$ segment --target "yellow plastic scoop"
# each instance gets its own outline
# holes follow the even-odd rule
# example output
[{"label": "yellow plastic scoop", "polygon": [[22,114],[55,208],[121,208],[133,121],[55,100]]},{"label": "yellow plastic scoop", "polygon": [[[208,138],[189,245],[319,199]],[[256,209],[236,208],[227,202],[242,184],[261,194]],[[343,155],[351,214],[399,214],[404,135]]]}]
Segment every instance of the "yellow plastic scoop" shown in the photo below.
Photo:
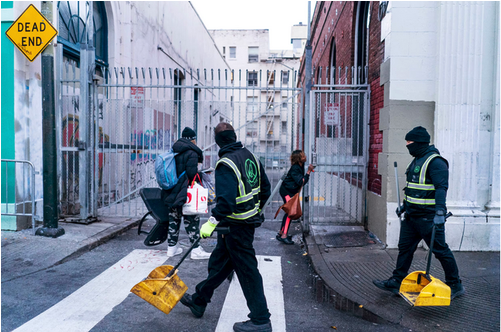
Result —
[{"label": "yellow plastic scoop", "polygon": [[408,275],[402,282],[399,293],[410,305],[417,306],[450,306],[450,301],[451,291],[450,287],[437,278],[430,276],[431,281],[427,279],[425,271],[415,271]]},{"label": "yellow plastic scoop", "polygon": [[[435,225],[433,225],[431,240],[426,271],[416,271],[409,274],[402,282],[400,288],[399,293],[410,305],[417,306],[449,306],[450,304],[451,291],[450,287],[437,278],[432,277],[429,273],[431,262],[431,258],[435,236]],[[453,214],[449,212],[446,216],[446,219]]]},{"label": "yellow plastic scoop", "polygon": [[149,274],[147,278],[134,286],[131,290],[131,292],[148,302],[166,314],[170,313],[170,312],[186,292],[188,288],[182,280],[177,276],[177,269],[170,265],[163,265],[156,268]]}]

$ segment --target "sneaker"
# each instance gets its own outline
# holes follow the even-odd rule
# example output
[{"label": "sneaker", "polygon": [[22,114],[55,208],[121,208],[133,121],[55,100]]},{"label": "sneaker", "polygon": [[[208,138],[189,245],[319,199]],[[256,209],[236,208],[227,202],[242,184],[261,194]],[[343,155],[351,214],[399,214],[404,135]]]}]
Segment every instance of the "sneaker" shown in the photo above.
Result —
[{"label": "sneaker", "polygon": [[167,252],[167,257],[172,257],[181,254],[183,251],[183,249],[178,246],[180,245],[176,244],[175,246],[169,246]]},{"label": "sneaker", "polygon": [[398,294],[400,288],[401,282],[399,282],[394,278],[392,277],[387,280],[373,280],[373,284],[377,287],[383,290],[389,291],[395,294]]},{"label": "sneaker", "polygon": [[190,258],[196,260],[201,259],[209,259],[211,255],[211,253],[206,252],[200,245],[199,247],[192,249]]},{"label": "sneaker", "polygon": [[248,321],[235,323],[233,327],[233,330],[237,332],[257,331],[262,332],[271,332],[272,330],[271,322],[270,322],[263,324],[258,325],[249,320]]},{"label": "sneaker", "polygon": [[195,317],[200,318],[202,317],[205,311],[206,307],[207,306],[204,306],[196,305],[193,300],[191,295],[187,293],[185,293],[181,299],[181,303],[189,308]]},{"label": "sneaker", "polygon": [[464,294],[465,294],[465,290],[463,286],[461,281],[458,282],[453,284],[451,284],[449,285],[451,289],[451,300]]}]

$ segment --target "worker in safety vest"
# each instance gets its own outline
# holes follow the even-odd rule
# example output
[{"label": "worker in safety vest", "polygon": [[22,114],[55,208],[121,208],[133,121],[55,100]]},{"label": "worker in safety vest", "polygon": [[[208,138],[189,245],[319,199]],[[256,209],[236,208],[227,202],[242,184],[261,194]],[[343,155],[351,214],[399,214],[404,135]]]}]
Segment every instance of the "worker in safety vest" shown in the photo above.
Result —
[{"label": "worker in safety vest", "polygon": [[372,280],[378,288],[398,294],[402,280],[407,276],[410,268],[415,250],[422,239],[430,246],[433,224],[437,228],[433,247],[433,253],[440,262],[444,270],[446,283],[451,289],[451,299],[464,294],[465,290],[461,282],[457,265],[454,257],[445,240],[446,195],[448,187],[448,178],[449,174],[448,163],[440,154],[434,145],[430,145],[430,135],[424,127],[418,126],[406,134],[405,138],[409,152],[414,158],[407,168],[406,172],[407,184],[404,189],[405,193],[403,205],[397,209],[396,213],[400,217],[403,212],[405,217],[401,223],[399,242],[398,246],[399,252],[395,269],[392,277],[387,280]]},{"label": "worker in safety vest", "polygon": [[237,141],[235,131],[229,123],[219,123],[215,129],[215,141],[220,148],[219,155],[221,159],[217,162],[215,172],[216,206],[211,210],[212,215],[206,223],[202,225],[200,232],[202,238],[209,237],[216,227],[229,227],[229,233],[225,234],[218,233],[217,244],[210,257],[208,266],[209,276],[197,285],[195,294],[185,294],[180,301],[189,308],[196,317],[202,317],[215,289],[235,270],[250,312],[248,321],[235,323],[233,327],[234,331],[272,331],[269,312],[264,292],[262,277],[259,272],[258,265],[253,244],[255,228],[260,226],[264,218],[261,210],[271,193],[271,186],[263,167],[258,158],[243,146],[241,142]]}]

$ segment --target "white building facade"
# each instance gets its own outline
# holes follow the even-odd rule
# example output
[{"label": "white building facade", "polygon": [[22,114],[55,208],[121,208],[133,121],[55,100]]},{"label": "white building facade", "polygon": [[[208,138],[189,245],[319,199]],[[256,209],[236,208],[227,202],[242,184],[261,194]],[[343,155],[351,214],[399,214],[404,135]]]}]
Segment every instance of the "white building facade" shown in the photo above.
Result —
[{"label": "white building facade", "polygon": [[[500,165],[499,48],[500,2],[399,2],[389,1],[386,14],[381,22],[381,39],[385,44],[380,84],[384,86],[384,107],[380,112],[379,125],[384,137],[383,151],[379,156],[379,173],[383,178],[382,196],[369,193],[368,202],[369,216],[369,228],[385,240],[389,247],[396,248],[398,244],[399,222],[394,212],[397,206],[393,161],[398,161],[400,186],[405,186],[405,167],[411,159],[405,147],[404,135],[414,127],[420,125],[428,129],[432,137],[432,142],[449,162],[450,167],[449,188],[447,196],[447,207],[454,215],[447,220],[446,234],[447,242],[453,250],[477,251],[492,250],[499,251],[500,245]],[[381,205],[386,206],[386,211],[379,209]]]},{"label": "white building facade", "polygon": [[261,157],[268,167],[282,167],[286,166],[298,132],[293,127],[294,119],[298,111],[296,86],[297,82],[297,74],[307,30],[293,27],[291,42],[296,48],[289,50],[270,50],[269,43],[269,31],[265,29],[227,30],[209,30],[212,36],[228,64],[234,72],[233,85],[240,89],[233,94],[233,114],[231,118],[239,139],[255,153]]}]

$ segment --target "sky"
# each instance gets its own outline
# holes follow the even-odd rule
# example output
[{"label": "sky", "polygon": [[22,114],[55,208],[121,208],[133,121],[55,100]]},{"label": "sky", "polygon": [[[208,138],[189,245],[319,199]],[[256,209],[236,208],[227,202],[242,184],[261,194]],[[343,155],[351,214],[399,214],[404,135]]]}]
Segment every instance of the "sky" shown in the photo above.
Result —
[{"label": "sky", "polygon": [[[231,1],[225,0],[192,0],[191,3],[204,23],[207,29],[268,29],[270,34],[270,49],[275,50],[292,50],[291,37],[291,27],[300,22],[307,26],[308,8],[308,1],[304,0],[271,0],[265,1],[261,0],[249,1],[235,0]],[[313,15],[314,8],[316,1],[311,1],[311,15]]]}]

